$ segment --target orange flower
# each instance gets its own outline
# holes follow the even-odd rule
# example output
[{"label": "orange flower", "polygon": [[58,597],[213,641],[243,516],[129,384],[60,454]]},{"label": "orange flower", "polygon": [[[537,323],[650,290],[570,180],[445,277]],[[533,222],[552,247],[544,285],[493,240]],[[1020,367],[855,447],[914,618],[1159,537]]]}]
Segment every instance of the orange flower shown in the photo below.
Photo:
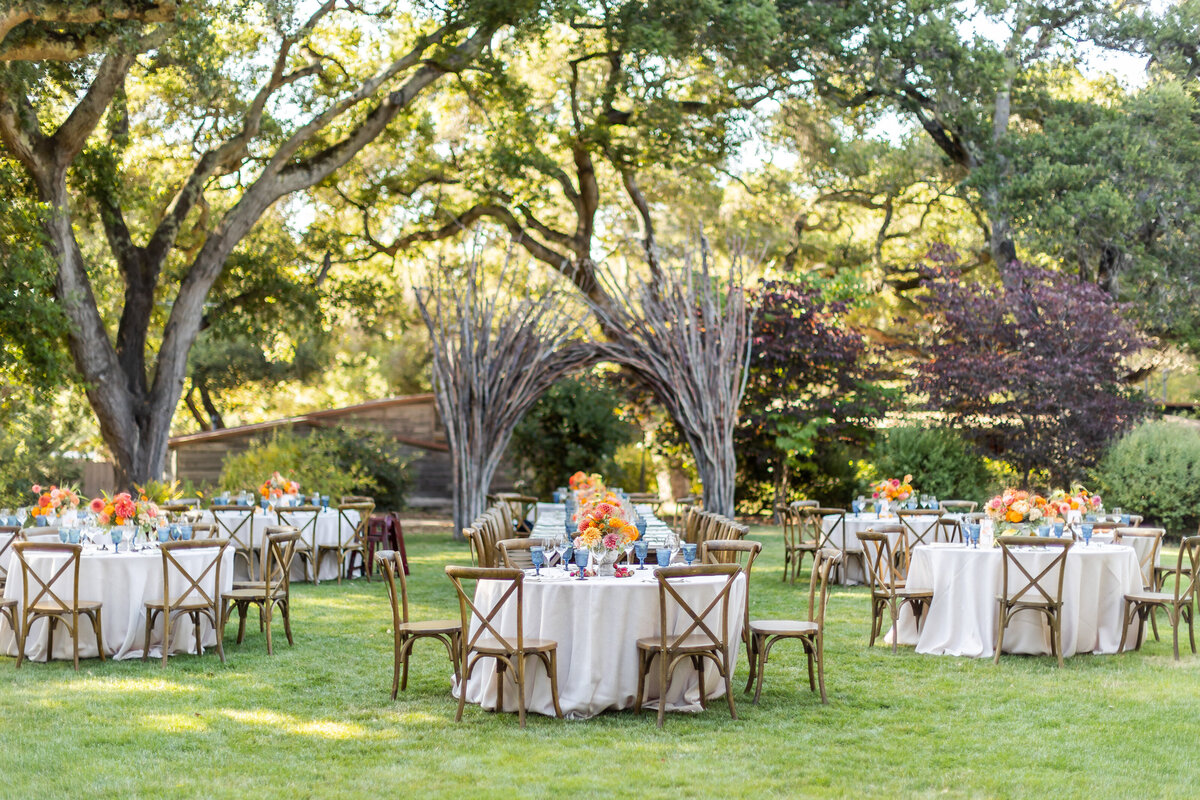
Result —
[{"label": "orange flower", "polygon": [[1006,514],[1006,520],[1013,523],[1020,523],[1024,517],[1020,513],[1012,510],[1009,510]]}]

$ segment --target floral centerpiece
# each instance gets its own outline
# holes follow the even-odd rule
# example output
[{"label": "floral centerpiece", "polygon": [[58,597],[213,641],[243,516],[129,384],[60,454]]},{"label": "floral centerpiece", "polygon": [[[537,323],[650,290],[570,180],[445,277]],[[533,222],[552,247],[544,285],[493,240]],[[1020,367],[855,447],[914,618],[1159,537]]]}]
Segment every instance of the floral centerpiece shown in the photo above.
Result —
[{"label": "floral centerpiece", "polygon": [[578,471],[568,479],[568,487],[577,494],[584,492],[591,493],[598,488],[602,489],[604,485],[601,476],[594,473],[590,474],[586,474],[581,471]]},{"label": "floral centerpiece", "polygon": [[1070,491],[1059,490],[1051,495],[1048,502],[1055,513],[1055,517],[1060,520],[1069,521],[1067,517],[1074,516],[1071,512],[1078,512],[1078,517],[1081,518],[1090,513],[1100,513],[1103,509],[1103,502],[1100,495],[1091,493],[1081,485],[1076,484]]},{"label": "floral centerpiece", "polygon": [[639,536],[636,526],[626,521],[620,506],[607,502],[601,502],[583,513],[578,526],[578,535],[574,541],[574,547],[591,550],[592,560],[598,575],[615,575],[613,566],[627,545],[636,541]]},{"label": "floral centerpiece", "polygon": [[97,524],[101,526],[135,527],[148,536],[157,529],[164,519],[157,504],[142,495],[135,499],[129,492],[121,492],[110,497],[106,494],[91,500],[89,508],[97,516]]},{"label": "floral centerpiece", "polygon": [[997,532],[1008,532],[1013,531],[1028,533],[1037,525],[1054,518],[1058,512],[1058,504],[1053,504],[1045,497],[1022,490],[1006,489],[1002,494],[992,498],[984,507],[988,516],[995,524]]},{"label": "floral centerpiece", "polygon": [[35,483],[30,490],[39,497],[30,512],[34,526],[41,524],[46,525],[52,525],[56,518],[68,511],[75,511],[81,502],[78,493],[74,488],[53,486],[43,487]]},{"label": "floral centerpiece", "polygon": [[259,493],[262,497],[278,499],[286,495],[297,495],[299,492],[299,483],[285,478],[276,470],[259,488]]},{"label": "floral centerpiece", "polygon": [[902,479],[884,479],[873,485],[873,497],[877,505],[884,501],[889,507],[898,507],[913,496],[914,490],[911,484],[912,475],[908,474]]}]

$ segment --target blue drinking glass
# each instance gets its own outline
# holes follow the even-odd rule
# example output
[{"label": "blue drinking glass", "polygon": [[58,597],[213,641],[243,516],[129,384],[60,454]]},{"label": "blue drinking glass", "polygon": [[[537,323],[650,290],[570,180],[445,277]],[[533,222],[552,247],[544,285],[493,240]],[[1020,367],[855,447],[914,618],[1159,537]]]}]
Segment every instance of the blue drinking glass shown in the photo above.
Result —
[{"label": "blue drinking glass", "polygon": [[1050,533],[1050,527],[1047,523],[1038,527],[1038,535],[1042,537],[1049,537]]},{"label": "blue drinking glass", "polygon": [[115,552],[119,552],[119,546],[123,538],[123,532],[120,527],[113,527],[110,531],[110,537],[113,544]]},{"label": "blue drinking glass", "polygon": [[697,545],[693,543],[684,543],[682,547],[683,554],[688,566],[691,566],[697,555]]},{"label": "blue drinking glass", "polygon": [[570,517],[571,515],[568,514],[565,520],[565,533],[569,536],[576,532],[574,525]]},{"label": "blue drinking glass", "polygon": [[647,520],[643,517],[639,516],[635,522],[635,526],[639,535],[639,539],[644,538],[647,527]]},{"label": "blue drinking glass", "polygon": [[1130,525],[1131,521],[1131,514],[1121,514],[1121,523],[1124,527]]},{"label": "blue drinking glass", "polygon": [[60,543],[67,543],[69,539],[69,535],[70,531],[66,528],[60,528],[59,533]]},{"label": "blue drinking glass", "polygon": [[268,508],[269,502],[267,497],[264,496],[260,498],[260,505],[261,509],[265,512]]},{"label": "blue drinking glass", "polygon": [[664,546],[656,549],[656,558],[657,562],[660,567],[666,567],[670,565],[671,554],[669,549]]},{"label": "blue drinking glass", "polygon": [[559,504],[563,502],[562,497],[562,493],[556,489],[552,494],[552,502],[555,504]]},{"label": "blue drinking glass", "polygon": [[171,528],[175,527],[171,525],[158,528],[157,533],[157,540],[161,543],[165,543],[169,541],[171,537]]},{"label": "blue drinking glass", "polygon": [[81,540],[81,529],[73,528],[68,530],[68,542],[72,544],[80,544]]},{"label": "blue drinking glass", "polygon": [[535,576],[540,577],[540,568],[545,565],[545,555],[544,548],[540,547],[532,547],[530,550],[530,555],[532,563],[535,569]]},{"label": "blue drinking glass", "polygon": [[570,539],[568,536],[565,552],[562,554],[561,561],[564,571],[569,572],[573,557],[574,548]]},{"label": "blue drinking glass", "polygon": [[1057,538],[1062,538],[1064,534],[1064,522],[1054,522],[1054,533]]},{"label": "blue drinking glass", "polygon": [[970,545],[977,548],[979,540],[981,528],[981,525],[977,523],[969,523],[965,526]]},{"label": "blue drinking glass", "polygon": [[192,525],[179,525],[180,535],[180,539],[186,541],[192,538]]},{"label": "blue drinking glass", "polygon": [[640,539],[634,543],[635,554],[639,561],[639,570],[645,570],[644,562],[648,554],[648,545],[644,540]]},{"label": "blue drinking glass", "polygon": [[588,549],[580,548],[575,550],[574,555],[574,559],[579,571],[579,580],[585,580],[585,573],[588,561]]},{"label": "blue drinking glass", "polygon": [[330,507],[330,497],[327,495],[321,495],[321,506],[324,511],[328,511]]},{"label": "blue drinking glass", "polygon": [[1084,540],[1085,546],[1089,545],[1093,533],[1094,527],[1092,523],[1085,523],[1081,525],[1081,534]]}]

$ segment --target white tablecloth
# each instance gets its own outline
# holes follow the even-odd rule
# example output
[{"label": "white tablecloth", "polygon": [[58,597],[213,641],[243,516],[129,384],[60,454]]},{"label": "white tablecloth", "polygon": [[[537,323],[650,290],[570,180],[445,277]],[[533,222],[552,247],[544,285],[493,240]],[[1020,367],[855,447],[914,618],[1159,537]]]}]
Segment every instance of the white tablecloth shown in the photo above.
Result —
[{"label": "white tablecloth", "polygon": [[[838,517],[834,515],[823,516],[823,531],[829,538],[827,546],[838,548],[847,553],[862,553],[862,546],[857,534],[882,525],[900,525],[900,519],[894,515],[882,518],[873,513],[845,514],[845,525],[834,530]],[[839,572],[841,584],[850,585],[866,583],[866,577],[862,569],[861,559],[856,556],[844,558]],[[933,517],[918,516],[912,520],[912,524],[920,530],[932,522]],[[889,533],[889,540],[894,548],[899,540],[899,533]]]},{"label": "white tablecloth", "polygon": [[[135,553],[92,550],[86,547],[80,561],[79,593],[81,599],[102,602],[102,625],[106,656],[118,659],[141,657],[145,644],[145,602],[162,602],[163,586],[162,554],[156,549]],[[179,616],[172,623],[171,652],[190,651],[194,645],[194,629],[187,616]],[[26,658],[45,661],[47,621],[41,620],[34,623],[26,644]],[[14,553],[11,559],[4,597],[23,603],[23,581],[20,567]],[[214,556],[210,549],[176,553],[176,558],[195,574],[199,574]],[[89,620],[80,617],[80,656],[90,658],[99,657],[96,639]],[[30,563],[36,565],[39,573],[47,580],[67,559],[63,554],[30,555]],[[69,634],[60,626],[56,632],[53,658],[72,659],[72,647]],[[12,656],[17,656],[17,642],[7,621],[0,618],[0,649]],[[221,573],[222,593],[232,589],[233,551],[227,548],[222,561]],[[62,599],[69,602],[72,596],[71,569],[67,571],[52,587]],[[150,656],[161,657],[161,622],[157,620],[151,638]],[[202,620],[202,641],[206,647],[215,645],[216,635],[210,624]],[[171,591],[183,592],[189,584],[173,569]],[[214,591],[215,569],[201,583],[208,592]],[[31,590],[31,599],[40,587],[35,583]]]},{"label": "white tablecloth", "polygon": [[[633,708],[636,699],[638,667],[637,638],[659,635],[658,585],[649,567],[629,578],[527,578],[524,587],[524,636],[557,641],[558,677],[560,704],[566,718],[586,719],[609,709]],[[699,686],[694,668],[686,661],[673,673],[667,710],[700,711]],[[547,675],[539,660],[531,656],[526,670],[528,711],[552,716],[554,712]],[[467,686],[467,701],[494,711],[496,704],[496,675],[494,659],[485,659],[477,666]],[[740,574],[731,588],[729,606],[730,664],[735,667],[745,604],[745,577]],[[694,610],[703,610],[726,580],[722,577],[688,578],[676,587]],[[474,602],[486,614],[503,592],[503,584],[495,581],[479,581]],[[514,594],[496,617],[501,634],[516,637],[516,603]],[[720,698],[725,688],[711,663],[706,666],[705,687],[709,698]],[[647,682],[645,706],[656,709],[659,689],[656,659]],[[675,605],[668,610],[668,624],[676,634],[686,629],[691,618]],[[517,711],[516,681],[509,676],[504,691],[505,711]],[[714,611],[705,621],[719,634],[719,615]],[[565,574],[557,568],[542,569],[543,575]]]},{"label": "white tablecloth", "polygon": [[[990,658],[996,649],[997,596],[1000,592],[1002,561],[1001,548],[968,548],[961,545],[938,545],[915,547],[906,585],[910,589],[934,591],[919,638],[910,609],[906,606],[899,621],[899,642],[916,645],[917,653]],[[1116,652],[1121,638],[1123,594],[1141,590],[1138,560],[1132,547],[1093,544],[1087,547],[1077,543],[1067,554],[1063,587],[1062,631],[1063,655]],[[1049,635],[1044,616],[1034,612],[1019,612],[1005,631],[1004,652],[1039,654],[1049,654]],[[1034,577],[1053,558],[1057,550],[1020,552],[1019,556]],[[1025,578],[1010,568],[1010,582],[1024,584]]]},{"label": "white tablecloth", "polygon": [[[254,547],[259,550],[266,526],[291,525],[301,529],[301,540],[312,549],[317,545],[337,546],[340,528],[343,542],[348,542],[359,519],[359,512],[348,510],[345,521],[341,519],[337,510],[332,508],[318,513],[315,528],[311,525],[311,513],[293,513],[283,512],[282,519],[274,514],[263,514],[260,509],[254,509]],[[318,568],[318,579],[323,580],[337,579],[338,569],[334,553],[326,552]],[[228,528],[233,529],[251,512],[249,507],[244,511],[223,511],[215,513]],[[303,565],[298,559],[293,564],[292,579],[298,581],[306,579]],[[236,566],[237,580],[247,580],[245,561],[239,558]],[[214,522],[214,512],[206,510],[201,513],[201,522]],[[244,530],[238,535],[245,538]],[[224,535],[225,528],[218,530]]]}]

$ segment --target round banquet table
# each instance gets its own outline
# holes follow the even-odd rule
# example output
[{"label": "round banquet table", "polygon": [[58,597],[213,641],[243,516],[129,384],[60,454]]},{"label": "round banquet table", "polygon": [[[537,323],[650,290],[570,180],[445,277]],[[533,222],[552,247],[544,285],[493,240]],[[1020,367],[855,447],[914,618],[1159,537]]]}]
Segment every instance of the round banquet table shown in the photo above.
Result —
[{"label": "round banquet table", "polygon": [[[930,590],[934,593],[919,635],[909,606],[902,610],[898,626],[899,643],[915,644],[917,653],[991,658],[995,650],[998,596],[1001,587],[1002,555],[1000,548],[969,548],[959,544],[944,543],[917,547],[913,551],[906,585],[909,589]],[[1078,543],[1068,551],[1063,580],[1062,637],[1064,657],[1079,653],[1116,653],[1121,637],[1123,596],[1142,589],[1138,559],[1132,547],[1093,543],[1088,546]],[[1049,629],[1042,614],[1021,611],[1010,623],[1004,635],[1004,653],[1049,654]],[[1018,557],[1034,577],[1054,557],[1056,550],[1016,550]],[[1014,590],[1025,584],[1025,576],[1010,568],[1009,581]],[[1136,624],[1130,628],[1131,638],[1136,632]]]},{"label": "round banquet table", "polygon": [[[262,540],[263,532],[267,526],[292,525],[301,529],[301,539],[310,549],[316,546],[338,546],[340,532],[343,542],[348,542],[359,519],[359,512],[349,509],[344,520],[335,507],[318,513],[315,528],[311,524],[311,513],[290,513],[283,509],[281,515],[264,514],[259,507],[247,507],[245,511],[227,511],[213,512],[207,509],[201,513],[199,521],[212,523],[217,515],[225,527],[219,527],[220,536],[226,536],[226,528],[234,530],[245,517],[253,512],[254,540],[256,549]],[[335,580],[339,573],[335,552],[325,552],[316,574],[319,580]],[[291,580],[300,581],[307,579],[303,563],[297,558],[293,563]],[[249,580],[244,559],[237,559],[235,580]]]},{"label": "round banquet table", "polygon": [[[850,553],[859,554],[863,552],[861,543],[856,534],[880,525],[896,525],[901,523],[894,514],[883,518],[873,513],[845,514],[844,530],[833,530],[838,516],[830,515],[824,517],[822,522],[824,535],[829,536],[828,543],[824,545],[839,549],[845,554]],[[866,583],[866,576],[863,571],[861,557],[844,557],[841,566],[838,571],[841,585],[853,585]],[[913,523],[920,530],[932,521],[932,516],[919,516],[913,518]],[[889,540],[894,549],[899,539],[899,533],[888,533]],[[936,530],[929,535],[936,535]]]},{"label": "round banquet table", "polygon": [[[102,602],[101,617],[106,656],[117,659],[140,658],[145,647],[145,603],[163,601],[163,557],[157,548],[132,553],[98,550],[86,545],[81,556],[79,575],[79,594],[81,599]],[[189,652],[194,645],[194,628],[189,618],[181,615],[172,622],[171,652]],[[34,622],[26,643],[26,659],[46,660],[47,620]],[[23,576],[15,554],[11,557],[4,597],[23,604]],[[67,559],[66,554],[27,554],[30,564],[47,580]],[[175,557],[195,576],[212,560],[213,550],[203,549],[176,553]],[[81,616],[79,636],[81,658],[99,657],[96,640],[90,621]],[[60,626],[55,637],[53,659],[72,659],[72,646],[69,634]],[[18,645],[7,620],[0,618],[0,649],[12,656],[17,656]],[[227,592],[232,588],[233,551],[227,548],[222,558],[221,573],[221,592]],[[67,570],[53,585],[53,590],[66,602],[72,598],[71,570]],[[150,657],[161,657],[162,624],[156,621],[150,645]],[[216,634],[209,622],[202,619],[202,642],[206,647],[216,645]],[[171,592],[183,592],[189,585],[177,570],[172,570]],[[200,583],[207,592],[214,592],[215,568]],[[31,595],[39,588],[35,582]]]},{"label": "round banquet table", "polygon": [[[572,579],[556,568],[543,568],[540,580],[529,570],[524,583],[524,637],[556,640],[560,707],[568,719],[587,719],[610,709],[633,708],[636,699],[638,669],[637,638],[659,635],[659,588],[652,569],[634,570],[633,577]],[[700,711],[698,676],[688,660],[673,672],[667,704],[669,711]],[[530,656],[526,671],[527,711],[554,716],[550,683],[540,659]],[[496,710],[496,680],[495,659],[481,659],[467,685],[467,701],[489,710]],[[704,609],[725,583],[725,576],[689,578],[671,583],[697,612]],[[731,668],[736,666],[745,602],[745,577],[742,573],[731,588],[728,605]],[[478,581],[474,603],[486,615],[503,592],[505,584],[495,581]],[[514,593],[494,618],[497,629],[505,636],[516,636],[516,601]],[[643,707],[657,709],[659,691],[657,658],[648,677]],[[709,699],[722,697],[725,688],[712,663],[706,661],[705,686]],[[673,633],[683,633],[691,618],[675,604],[668,607],[667,621]],[[517,711],[517,686],[509,671],[506,678],[504,711]],[[719,634],[719,605],[704,620]],[[478,627],[477,619],[472,625],[472,634]]]}]

